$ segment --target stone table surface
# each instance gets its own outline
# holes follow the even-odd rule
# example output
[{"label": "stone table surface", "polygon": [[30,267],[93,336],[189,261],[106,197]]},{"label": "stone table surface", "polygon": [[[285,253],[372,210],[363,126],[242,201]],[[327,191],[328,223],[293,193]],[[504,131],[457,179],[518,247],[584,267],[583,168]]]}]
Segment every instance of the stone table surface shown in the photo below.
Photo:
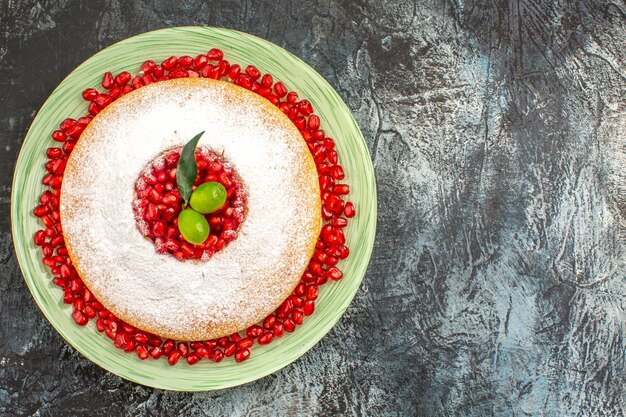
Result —
[{"label": "stone table surface", "polygon": [[[332,1],[138,1],[0,0],[0,416],[135,416],[302,415],[341,416],[486,416],[623,416],[626,412],[626,269],[624,261],[626,250],[626,7],[623,2],[530,0]],[[318,345],[293,364],[268,377],[241,387],[209,393],[174,393],[142,387],[105,372],[69,347],[44,318],[25,286],[12,248],[9,213],[12,170],[23,138],[38,109],[59,82],[81,62],[112,43],[149,30],[180,25],[210,25],[237,29],[269,39],[305,60],[331,83],[350,107],[367,140],[375,168],[379,193],[378,233],[371,263],[361,288],[342,320]]]}]

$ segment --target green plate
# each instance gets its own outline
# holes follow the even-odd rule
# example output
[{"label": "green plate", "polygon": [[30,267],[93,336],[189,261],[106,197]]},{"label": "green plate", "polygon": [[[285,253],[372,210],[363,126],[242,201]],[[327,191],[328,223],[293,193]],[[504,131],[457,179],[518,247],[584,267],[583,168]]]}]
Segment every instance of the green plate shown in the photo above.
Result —
[{"label": "green plate", "polygon": [[[73,71],[54,91],[38,113],[25,139],[17,161],[13,182],[11,204],[12,233],[18,260],[26,282],[35,300],[46,317],[61,335],[84,356],[105,369],[126,379],[142,384],[163,389],[192,391],[215,390],[250,382],[276,371],[297,359],[318,342],[342,316],[360,285],[370,258],[375,236],[376,218],[376,194],[373,168],[365,141],[348,108],[331,86],[314,70],[298,58],[278,46],[256,37],[236,31],[205,27],[178,27],[141,34],[113,45],[96,54]],[[346,181],[351,187],[349,198],[358,210],[346,231],[347,246],[352,250],[350,257],[338,265],[344,272],[344,278],[338,282],[330,282],[322,286],[314,314],[293,332],[267,345],[253,347],[251,359],[238,364],[231,357],[218,364],[205,360],[191,367],[182,362],[171,368],[164,359],[140,361],[134,353],[126,353],[116,348],[106,336],[98,333],[92,320],[87,327],[79,327],[72,321],[70,307],[62,303],[62,291],[51,282],[51,275],[41,262],[41,252],[33,243],[33,234],[43,226],[32,213],[44,188],[40,181],[44,175],[45,149],[55,145],[50,136],[64,118],[82,116],[86,111],[86,102],[81,99],[81,92],[87,87],[98,87],[103,73],[109,70],[115,74],[125,70],[135,74],[143,60],[152,59],[158,62],[172,55],[195,55],[206,52],[213,47],[222,49],[230,63],[255,64],[263,73],[271,73],[276,80],[282,80],[286,86],[311,102],[321,119],[322,128],[336,141],[341,163],[346,173]]]}]

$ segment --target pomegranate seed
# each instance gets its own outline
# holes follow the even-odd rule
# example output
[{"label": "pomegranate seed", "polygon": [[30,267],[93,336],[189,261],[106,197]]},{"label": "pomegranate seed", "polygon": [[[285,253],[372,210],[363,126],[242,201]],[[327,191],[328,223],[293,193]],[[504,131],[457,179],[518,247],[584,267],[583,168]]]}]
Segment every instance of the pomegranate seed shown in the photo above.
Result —
[{"label": "pomegranate seed", "polygon": [[39,205],[34,210],[34,215],[37,217],[42,217],[47,214],[48,210],[48,208],[47,206]]},{"label": "pomegranate seed", "polygon": [[180,342],[179,344],[178,342],[177,349],[180,351],[181,355],[183,358],[187,358],[189,354],[189,349],[186,343],[184,342]]},{"label": "pomegranate seed", "polygon": [[246,338],[244,338],[237,342],[237,347],[239,350],[244,349],[245,349],[252,347],[254,345],[254,341],[252,339]]},{"label": "pomegranate seed", "polygon": [[309,316],[314,312],[315,306],[315,305],[313,300],[309,300],[305,302],[303,308],[303,312],[305,316]]},{"label": "pomegranate seed", "polygon": [[284,334],[285,328],[283,323],[276,323],[273,327],[273,333],[275,337],[280,337]]},{"label": "pomegranate seed", "polygon": [[66,131],[70,128],[76,124],[76,120],[75,120],[71,118],[66,118],[60,123],[59,127],[62,131]]},{"label": "pomegranate seed", "polygon": [[348,223],[347,219],[342,217],[333,217],[332,221],[331,219],[331,224],[333,227],[340,228],[346,227]]},{"label": "pomegranate seed", "polygon": [[294,294],[298,296],[304,296],[305,294],[305,284],[303,283],[299,283],[296,287],[294,291]]},{"label": "pomegranate seed", "polygon": [[293,295],[289,298],[291,298],[293,305],[293,306],[297,308],[302,307],[302,306],[304,303],[304,299],[301,297],[294,295]]},{"label": "pomegranate seed", "polygon": [[249,349],[242,349],[244,350],[240,350],[235,353],[235,358],[236,362],[241,362],[249,358],[251,353]]},{"label": "pomegranate seed", "polygon": [[34,243],[38,246],[42,246],[45,241],[45,232],[42,230],[38,230],[34,235]]},{"label": "pomegranate seed", "polygon": [[299,325],[303,323],[303,318],[304,316],[302,311],[298,310],[296,311],[294,311],[294,313],[292,315],[293,320],[296,325]]},{"label": "pomegranate seed", "polygon": [[234,83],[246,89],[251,89],[253,84],[251,79],[248,75],[244,74],[241,74]]},{"label": "pomegranate seed", "polygon": [[258,341],[259,345],[264,345],[268,344],[273,340],[274,334],[269,332],[266,332],[264,333],[258,337]]},{"label": "pomegranate seed", "polygon": [[214,348],[209,354],[208,358],[218,363],[222,361],[224,357],[224,353],[218,348]]},{"label": "pomegranate seed", "polygon": [[190,56],[181,56],[178,61],[178,65],[181,67],[186,69],[191,67],[193,65],[194,61],[194,59]]},{"label": "pomegranate seed", "polygon": [[100,109],[104,108],[109,105],[112,101],[111,97],[107,94],[100,94],[94,99],[93,103]]},{"label": "pomegranate seed", "polygon": [[107,72],[103,75],[102,84],[101,82],[102,87],[108,90],[112,88],[114,85],[114,80],[112,75],[111,72]]},{"label": "pomegranate seed", "polygon": [[60,274],[62,278],[66,279],[70,277],[71,273],[71,272],[68,266],[66,265],[62,265],[60,268]]},{"label": "pomegranate seed", "polygon": [[57,130],[52,133],[52,139],[58,142],[63,142],[67,139],[67,135],[64,131],[60,130]]},{"label": "pomegranate seed", "polygon": [[263,328],[261,326],[257,325],[252,325],[246,330],[246,334],[248,338],[252,339],[256,338],[263,332]]},{"label": "pomegranate seed", "polygon": [[[51,190],[45,190],[40,197],[40,200],[39,200],[41,204],[47,204],[50,200],[52,196],[52,193],[49,191]],[[48,148],[48,154],[51,150],[58,149],[60,148]]]},{"label": "pomegranate seed", "polygon": [[241,67],[237,64],[233,64],[235,65],[232,65],[229,71],[228,76],[231,80],[234,80],[238,78],[241,72]]},{"label": "pomegranate seed", "polygon": [[286,95],[286,99],[287,103],[294,105],[296,102],[297,104],[298,94],[294,92],[290,92]]},{"label": "pomegranate seed", "polygon": [[308,120],[308,129],[311,130],[315,130],[319,129],[320,124],[320,120],[318,116],[314,115],[311,115]]},{"label": "pomegranate seed", "polygon": [[[145,85],[147,85],[155,82],[154,78],[149,74],[145,74],[141,76],[142,83]],[[133,90],[128,86],[125,86],[125,88],[127,87],[130,89],[127,91],[123,91],[124,94]]]},{"label": "pomegranate seed", "polygon": [[196,349],[195,354],[196,354],[200,357],[204,357],[205,358],[208,356],[209,352],[207,348],[203,346],[201,346]]},{"label": "pomegranate seed", "polygon": [[284,330],[288,332],[293,332],[295,329],[296,325],[292,319],[288,318],[284,320],[283,324],[284,326]]},{"label": "pomegranate seed", "polygon": [[207,58],[212,61],[219,61],[223,59],[224,57],[224,53],[219,49],[214,48],[210,50],[209,50],[207,54]]},{"label": "pomegranate seed", "polygon": [[154,335],[149,335],[148,338],[148,345],[158,347],[156,346],[160,346],[163,344],[163,340],[159,337]]},{"label": "pomegranate seed", "polygon": [[163,352],[162,348],[158,346],[154,346],[156,347],[152,347],[149,352],[151,357],[155,359],[159,359],[162,356]]},{"label": "pomegranate seed", "polygon": [[88,107],[88,111],[90,115],[97,115],[100,111],[100,109],[95,102],[91,102]]},{"label": "pomegranate seed", "polygon": [[265,87],[272,87],[273,83],[273,78],[270,74],[266,74],[262,77],[261,81],[261,85]]},{"label": "pomegranate seed", "polygon": [[169,365],[173,366],[174,365],[177,363],[181,355],[181,353],[179,350],[175,349],[168,354],[168,361]]},{"label": "pomegranate seed", "polygon": [[273,328],[276,322],[276,317],[272,315],[266,317],[263,322],[263,326],[264,328],[269,330]]},{"label": "pomegranate seed", "polygon": [[[173,351],[175,347],[175,342],[169,339],[163,343],[163,353],[167,355],[168,355]],[[178,352],[179,354],[181,353],[179,352]]]},{"label": "pomegranate seed", "polygon": [[303,282],[308,283],[312,282],[314,279],[314,278],[313,274],[309,271],[305,271],[305,272],[301,278]]},{"label": "pomegranate seed", "polygon": [[189,72],[183,69],[177,69],[179,70],[175,70],[170,73],[170,77],[173,79],[180,78],[185,78],[189,77]]},{"label": "pomegranate seed", "polygon": [[114,100],[118,98],[121,94],[122,90],[118,87],[113,87],[109,92],[109,94],[112,100]]},{"label": "pomegranate seed", "polygon": [[190,365],[194,365],[196,363],[200,360],[200,356],[195,353],[191,353],[186,359],[187,359],[187,363]]},{"label": "pomegranate seed", "polygon": [[141,88],[144,84],[141,77],[137,76],[135,76],[134,78],[133,76],[131,83],[133,88],[136,89]]},{"label": "pomegranate seed", "polygon": [[319,294],[318,287],[315,285],[308,285],[305,290],[306,296],[307,301],[313,301],[317,299],[318,297],[318,292]]},{"label": "pomegranate seed", "polygon": [[227,358],[228,357],[232,356],[235,352],[237,347],[236,343],[230,342],[229,343],[224,349],[224,354]]},{"label": "pomegranate seed", "polygon": [[355,213],[356,214],[354,206],[351,202],[347,202],[349,203],[346,203],[344,209],[344,213],[345,217],[350,218],[354,217]]},{"label": "pomegranate seed", "polygon": [[155,79],[160,79],[163,75],[164,77],[164,68],[160,65],[156,65],[153,70],[152,73],[153,77],[157,78]]},{"label": "pomegranate seed", "polygon": [[306,124],[306,120],[302,116],[298,117],[293,121],[295,126],[300,130],[302,130],[305,128]]},{"label": "pomegranate seed", "polygon": [[79,310],[74,310],[72,314],[72,316],[75,322],[80,326],[84,326],[87,324],[88,320],[86,316]]},{"label": "pomegranate seed", "polygon": [[274,84],[274,91],[277,97],[278,96],[280,98],[285,97],[283,96],[287,95],[287,91],[283,83],[282,82],[278,82]]},{"label": "pomegranate seed", "polygon": [[338,184],[334,186],[333,186],[331,190],[334,194],[341,195],[345,195],[349,194],[349,186],[345,184]]},{"label": "pomegranate seed", "polygon": [[117,84],[117,86],[122,87],[129,82],[131,78],[131,74],[129,72],[125,71],[118,74],[115,78],[115,84]]},{"label": "pomegranate seed", "polygon": [[337,281],[341,279],[343,277],[343,273],[337,268],[333,266],[326,271],[327,276],[333,280]]},{"label": "pomegranate seed", "polygon": [[149,353],[147,348],[145,346],[141,345],[139,345],[138,347],[137,345],[136,352],[137,356],[142,360],[144,360],[148,358],[149,357]]},{"label": "pomegranate seed", "polygon": [[228,74],[230,69],[230,65],[228,61],[222,59],[218,64],[217,69],[218,67],[219,76],[220,78],[224,77]]},{"label": "pomegranate seed", "polygon": [[338,162],[338,156],[336,151],[334,150],[330,150],[327,152],[327,156],[329,161],[332,165],[336,165]]},{"label": "pomegranate seed", "polygon": [[152,228],[152,233],[156,236],[160,237],[164,236],[166,228],[165,223],[160,221],[154,224]]},{"label": "pomegranate seed", "polygon": [[340,180],[344,179],[345,175],[341,166],[337,165],[336,165],[331,168],[330,169],[330,175],[336,180]]},{"label": "pomegranate seed", "polygon": [[312,106],[308,100],[302,100],[299,104],[299,108],[301,113],[307,116],[311,115],[313,113],[313,109]]},{"label": "pomegranate seed", "polygon": [[156,67],[156,63],[152,60],[147,60],[142,64],[140,68],[140,72],[145,74],[146,73],[151,73],[154,69]]},{"label": "pomegranate seed", "polygon": [[176,66],[178,62],[178,60],[175,56],[171,56],[171,57],[165,60],[161,63],[162,68],[169,71],[170,70]]},{"label": "pomegranate seed", "polygon": [[105,326],[102,320],[100,319],[99,318],[96,322],[96,326],[97,330],[101,333],[105,331]]},{"label": "pomegranate seed", "polygon": [[254,80],[257,80],[260,76],[261,75],[259,71],[255,66],[249,65],[246,68],[245,72]]},{"label": "pomegranate seed", "polygon": [[90,88],[83,91],[82,94],[83,99],[87,101],[91,101],[95,99],[99,93],[98,90],[97,90],[93,88]]},{"label": "pomegranate seed", "polygon": [[206,55],[198,55],[193,61],[193,67],[198,71],[205,67],[209,60]]}]

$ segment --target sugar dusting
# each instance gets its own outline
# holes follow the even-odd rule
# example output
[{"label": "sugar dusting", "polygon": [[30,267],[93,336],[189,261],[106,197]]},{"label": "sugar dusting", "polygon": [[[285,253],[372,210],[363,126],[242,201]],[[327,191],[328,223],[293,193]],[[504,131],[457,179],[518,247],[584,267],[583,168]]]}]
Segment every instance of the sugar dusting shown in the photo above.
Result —
[{"label": "sugar dusting", "polygon": [[[282,113],[259,96],[228,83],[202,79],[156,82],[118,100],[101,113],[84,132],[68,163],[62,189],[61,216],[66,242],[80,275],[103,304],[122,319],[162,336],[186,340],[212,338],[244,328],[271,313],[292,290],[309,261],[321,223],[320,214],[319,189],[314,163],[298,131]],[[207,262],[180,262],[170,256],[157,254],[151,241],[146,240],[137,228],[132,208],[135,182],[146,165],[165,150],[182,145],[200,131],[206,131],[201,142],[230,161],[244,182],[247,192],[247,218],[240,228],[238,238]]]}]

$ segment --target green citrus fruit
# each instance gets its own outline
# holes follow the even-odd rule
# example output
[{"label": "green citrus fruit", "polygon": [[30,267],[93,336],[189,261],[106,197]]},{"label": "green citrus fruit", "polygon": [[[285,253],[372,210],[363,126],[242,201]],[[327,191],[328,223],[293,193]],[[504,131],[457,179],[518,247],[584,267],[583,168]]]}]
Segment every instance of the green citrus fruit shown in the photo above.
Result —
[{"label": "green citrus fruit", "polygon": [[206,214],[214,212],[223,206],[226,200],[227,194],[226,190],[221,183],[209,181],[211,182],[206,182],[198,186],[192,193],[189,202],[190,206],[199,213]]},{"label": "green citrus fruit", "polygon": [[181,211],[178,217],[178,227],[184,239],[190,243],[195,244],[202,244],[208,237],[210,230],[209,224],[203,215],[192,209],[187,208]]}]

